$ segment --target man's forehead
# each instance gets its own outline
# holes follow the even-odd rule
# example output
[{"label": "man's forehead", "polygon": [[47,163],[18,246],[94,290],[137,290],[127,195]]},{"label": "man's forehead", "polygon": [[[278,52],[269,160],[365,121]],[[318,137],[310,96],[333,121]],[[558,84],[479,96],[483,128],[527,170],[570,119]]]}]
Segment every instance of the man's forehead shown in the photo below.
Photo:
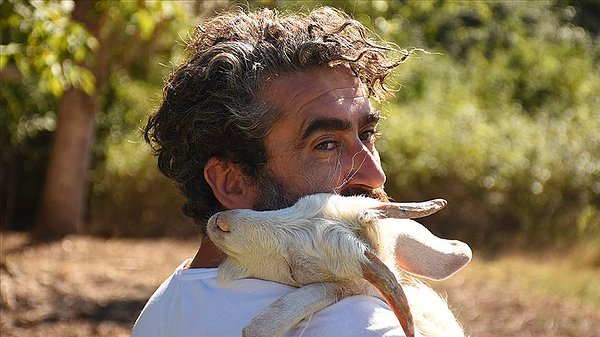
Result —
[{"label": "man's forehead", "polygon": [[337,67],[335,68],[321,68],[315,69],[305,72],[298,72],[281,75],[271,79],[271,83],[268,84],[263,96],[267,104],[272,105],[286,113],[296,113],[306,106],[312,103],[340,103],[344,100],[361,98],[368,99],[367,92],[359,79],[352,73],[350,69],[343,67]]},{"label": "man's forehead", "polygon": [[317,69],[302,73],[295,73],[281,76],[272,81],[271,85],[264,92],[266,103],[274,107],[281,115],[277,123],[270,132],[266,140],[267,146],[274,154],[278,148],[281,152],[301,150],[312,135],[332,131],[350,131],[368,124],[376,124],[379,119],[378,113],[372,111],[366,89],[361,82],[349,69],[340,67],[342,69],[325,68]]}]

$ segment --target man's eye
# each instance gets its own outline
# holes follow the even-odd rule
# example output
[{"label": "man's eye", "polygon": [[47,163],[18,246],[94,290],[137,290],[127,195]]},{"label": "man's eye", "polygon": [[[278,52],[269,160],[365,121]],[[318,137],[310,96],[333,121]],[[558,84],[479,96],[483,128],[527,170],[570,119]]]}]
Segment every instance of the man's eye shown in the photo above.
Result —
[{"label": "man's eye", "polygon": [[325,141],[315,146],[315,149],[323,151],[331,151],[336,149],[337,147],[337,143],[333,141]]},{"label": "man's eye", "polygon": [[376,135],[374,130],[369,130],[360,134],[359,137],[363,142],[373,142],[374,140]]}]

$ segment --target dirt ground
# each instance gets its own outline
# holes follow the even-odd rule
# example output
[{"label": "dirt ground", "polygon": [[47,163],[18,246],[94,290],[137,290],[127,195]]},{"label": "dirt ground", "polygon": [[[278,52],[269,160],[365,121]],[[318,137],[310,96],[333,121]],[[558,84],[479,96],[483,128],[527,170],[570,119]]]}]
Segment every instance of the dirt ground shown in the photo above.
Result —
[{"label": "dirt ground", "polygon": [[[82,236],[70,236],[58,242],[33,244],[26,235],[17,233],[1,233],[1,261],[0,335],[7,336],[128,336],[135,319],[148,298],[161,282],[185,259],[195,253],[196,243],[188,240],[164,239],[157,240],[105,239]],[[447,296],[448,301],[469,335],[481,337],[512,336],[600,336],[600,307],[593,303],[583,303],[579,300],[535,293],[512,282],[493,280],[478,273],[486,262],[475,260],[472,264],[451,279],[433,286]]]}]

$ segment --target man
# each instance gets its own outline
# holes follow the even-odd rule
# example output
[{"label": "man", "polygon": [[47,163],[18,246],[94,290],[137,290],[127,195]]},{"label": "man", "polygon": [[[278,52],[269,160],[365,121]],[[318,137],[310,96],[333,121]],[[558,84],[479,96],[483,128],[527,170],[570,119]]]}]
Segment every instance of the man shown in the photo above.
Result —
[{"label": "man", "polygon": [[[301,196],[318,192],[331,192],[346,195],[360,194],[382,198],[385,177],[375,145],[376,130],[380,116],[370,105],[369,98],[380,99],[385,95],[384,79],[402,60],[393,62],[386,57],[387,49],[368,40],[365,27],[341,13],[325,7],[304,15],[278,16],[274,11],[264,10],[253,13],[239,12],[221,15],[198,27],[190,45],[191,56],[171,77],[164,89],[164,101],[159,109],[150,119],[145,131],[146,139],[156,151],[160,170],[175,181],[187,199],[183,210],[202,228],[203,239],[194,258],[185,262],[156,291],[137,320],[132,336],[239,336],[247,322],[276,299],[294,289],[288,286],[260,280],[246,279],[222,285],[216,283],[217,267],[224,257],[205,235],[206,220],[216,212],[226,209],[249,208],[264,210],[290,206]],[[397,319],[384,302],[367,296],[357,296],[344,299],[304,320],[286,335],[292,336],[404,336]]]}]

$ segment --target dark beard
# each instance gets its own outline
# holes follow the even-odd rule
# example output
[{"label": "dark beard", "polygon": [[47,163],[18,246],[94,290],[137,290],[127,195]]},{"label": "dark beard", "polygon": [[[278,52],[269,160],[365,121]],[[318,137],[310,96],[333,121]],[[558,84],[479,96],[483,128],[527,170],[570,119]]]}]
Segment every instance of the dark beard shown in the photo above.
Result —
[{"label": "dark beard", "polygon": [[301,196],[288,190],[280,180],[271,173],[269,169],[264,169],[256,178],[257,197],[253,207],[254,210],[262,211],[286,208],[292,206]]},{"label": "dark beard", "polygon": [[[303,196],[314,193],[325,192],[331,193],[331,191],[320,191],[316,190],[312,192],[306,192],[302,193],[297,191],[293,191],[281,181],[268,169],[265,169],[256,177],[257,197],[252,209],[260,211],[280,209],[290,207],[295,203]],[[345,196],[353,196],[360,195],[376,199],[385,202],[389,201],[390,199],[382,188],[371,190],[354,187],[345,187],[340,190],[339,194]]]},{"label": "dark beard", "polygon": [[379,200],[383,202],[388,202],[392,200],[383,189],[384,188],[379,188],[371,190],[355,188],[353,187],[348,187],[341,190],[339,194],[345,196],[355,196],[360,195]]}]

